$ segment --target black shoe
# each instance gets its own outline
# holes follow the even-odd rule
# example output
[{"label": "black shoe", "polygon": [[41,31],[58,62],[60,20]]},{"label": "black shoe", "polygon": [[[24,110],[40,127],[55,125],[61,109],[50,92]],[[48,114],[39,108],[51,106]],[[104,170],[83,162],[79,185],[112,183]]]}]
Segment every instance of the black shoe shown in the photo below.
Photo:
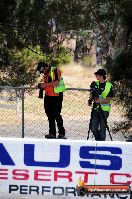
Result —
[{"label": "black shoe", "polygon": [[126,140],[126,142],[132,142],[132,135],[129,135]]},{"label": "black shoe", "polygon": [[58,135],[58,139],[68,139],[64,136],[66,135]]},{"label": "black shoe", "polygon": [[57,137],[51,134],[47,134],[46,136],[45,134],[45,138],[50,139],[55,139]]}]

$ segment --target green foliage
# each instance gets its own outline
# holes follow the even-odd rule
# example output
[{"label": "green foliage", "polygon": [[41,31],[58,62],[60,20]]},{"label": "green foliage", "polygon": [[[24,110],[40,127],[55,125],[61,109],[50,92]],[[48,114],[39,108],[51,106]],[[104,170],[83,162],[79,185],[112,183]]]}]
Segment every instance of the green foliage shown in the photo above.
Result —
[{"label": "green foliage", "polygon": [[[0,85],[7,85],[17,86],[26,85],[31,85],[35,83],[37,79],[36,68],[38,61],[43,60],[49,63],[53,60],[57,60],[61,64],[69,63],[71,61],[72,57],[64,48],[60,47],[60,36],[64,34],[63,42],[67,34],[67,30],[69,33],[73,29],[73,37],[76,38],[76,48],[74,53],[74,57],[77,60],[83,57],[83,61],[85,65],[90,66],[91,64],[91,58],[88,56],[83,56],[90,52],[89,51],[87,43],[87,38],[89,41],[89,35],[87,31],[91,29],[94,34],[94,40],[98,39],[98,46],[101,47],[102,57],[106,59],[107,70],[111,75],[113,81],[114,79],[117,90],[119,89],[117,101],[122,104],[126,109],[128,117],[131,119],[132,115],[131,94],[131,87],[132,83],[130,79],[132,76],[131,72],[132,60],[132,53],[127,51],[128,47],[128,44],[132,45],[132,2],[129,0],[74,0],[31,0],[12,0],[8,1],[4,0],[0,0],[0,68],[0,72],[2,72],[3,76],[1,74]],[[116,49],[120,49],[123,52],[117,52],[113,55]],[[91,41],[91,47],[94,42]],[[54,52],[54,45],[56,50]]]},{"label": "green foliage", "polygon": [[67,64],[71,62],[72,60],[72,56],[68,51],[68,50],[61,46],[62,47],[59,47],[57,51],[56,52],[56,53],[49,55],[50,59],[49,57],[50,61],[50,62],[54,61],[54,60],[60,64]]},{"label": "green foliage", "polygon": [[122,106],[126,108],[126,115],[128,118],[130,123],[131,123],[132,117],[132,102],[131,104],[132,100],[132,81],[130,79],[126,80],[127,79],[123,79],[119,81],[117,81],[115,82],[116,94],[117,99],[116,97],[117,104],[122,104]]},{"label": "green foliage", "polygon": [[46,61],[46,55],[44,54],[43,53],[41,49],[40,50],[40,46],[37,46],[33,48],[32,46],[28,46],[27,48],[23,48],[20,52],[20,50],[12,54],[12,61],[16,61],[15,60],[19,61],[24,65],[28,65],[26,66],[33,65],[35,63],[36,63],[41,60]]},{"label": "green foliage", "polygon": [[130,80],[132,76],[132,52],[130,51],[131,52],[125,51],[124,51],[118,55],[113,62],[113,63],[110,73],[111,71],[112,80],[117,81],[124,79],[126,79],[126,82],[129,78]]},{"label": "green foliage", "polygon": [[[118,104],[122,104],[125,108],[126,106],[126,112],[127,116],[131,121],[132,117],[132,107],[131,103],[132,97],[132,78],[131,80],[132,74],[132,51],[125,50],[116,56],[115,60],[109,60],[109,73],[110,71],[112,82],[113,80],[115,84],[116,96],[116,100]],[[107,64],[107,68],[108,70],[108,66]]]},{"label": "green foliage", "polygon": [[34,47],[30,46],[26,48],[24,48],[15,52],[11,52],[10,55],[10,65],[4,76],[5,77],[1,79],[1,85],[19,86],[24,85],[31,85],[35,83],[37,79],[38,75],[37,74],[36,67],[39,61],[44,61],[48,63],[49,63],[54,60],[56,60],[58,63],[63,64],[70,63],[71,59],[71,56],[64,47],[60,47],[58,53],[54,54],[51,54],[47,56],[41,51],[40,46],[37,46],[33,48]]},{"label": "green foliage", "polygon": [[37,78],[36,68],[36,64],[41,60],[46,61],[46,57],[41,51],[39,46],[34,47],[28,46],[30,47],[24,48],[21,50],[17,50],[15,53],[14,51],[10,52],[10,66],[8,66],[8,70],[5,70],[7,71],[3,73],[5,74],[4,76],[1,80],[1,84],[4,85],[18,86],[25,85],[30,85],[34,84]]}]

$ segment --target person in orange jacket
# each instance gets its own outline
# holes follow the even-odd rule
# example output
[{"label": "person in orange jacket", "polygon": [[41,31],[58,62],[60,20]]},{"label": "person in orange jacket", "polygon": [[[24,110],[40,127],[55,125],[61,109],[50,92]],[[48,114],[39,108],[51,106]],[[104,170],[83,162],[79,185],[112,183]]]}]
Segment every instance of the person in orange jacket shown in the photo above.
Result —
[{"label": "person in orange jacket", "polygon": [[[49,124],[49,134],[47,134],[46,133],[45,138],[49,138],[52,139],[56,138],[56,134],[57,134],[56,129],[56,124],[57,122],[58,132],[59,134],[57,138],[64,139],[65,139],[65,129],[63,125],[63,119],[61,115],[62,104],[63,98],[63,93],[65,90],[65,86],[64,84],[61,88],[59,85],[61,78],[62,78],[60,69],[58,69],[57,64],[56,62],[52,62],[51,65],[45,64],[44,67],[44,83],[41,83],[40,88],[42,88],[45,90],[44,105],[45,112],[48,118]],[[63,86],[63,90],[62,88]]]}]

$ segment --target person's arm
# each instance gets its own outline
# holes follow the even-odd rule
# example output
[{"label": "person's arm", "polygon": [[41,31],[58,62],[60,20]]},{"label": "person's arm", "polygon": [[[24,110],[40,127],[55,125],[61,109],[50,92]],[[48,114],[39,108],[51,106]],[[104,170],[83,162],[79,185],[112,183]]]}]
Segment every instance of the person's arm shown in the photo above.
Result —
[{"label": "person's arm", "polygon": [[100,104],[109,104],[111,99],[111,97],[106,97],[106,99],[97,99],[96,98],[95,103]]},{"label": "person's arm", "polygon": [[54,81],[46,83],[41,83],[41,88],[45,89],[45,87],[49,87],[54,86],[52,87],[57,86],[58,86],[59,82],[59,80]]},{"label": "person's arm", "polygon": [[54,87],[59,85],[60,74],[59,76],[58,71],[56,68],[54,71],[54,80],[50,82],[46,83],[42,83],[41,86],[44,90],[45,87],[52,87],[50,86]]},{"label": "person's arm", "polygon": [[111,86],[111,88],[106,98],[107,99],[99,99],[95,100],[96,103],[105,104],[109,104],[111,99],[112,99],[113,95],[113,86]]}]

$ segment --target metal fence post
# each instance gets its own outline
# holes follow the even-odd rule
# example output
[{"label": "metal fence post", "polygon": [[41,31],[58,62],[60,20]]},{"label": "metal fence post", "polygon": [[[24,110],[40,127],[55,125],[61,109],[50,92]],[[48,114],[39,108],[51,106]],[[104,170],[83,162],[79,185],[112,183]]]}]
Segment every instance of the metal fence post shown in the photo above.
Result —
[{"label": "metal fence post", "polygon": [[18,115],[19,111],[19,96],[18,92],[19,92],[17,88],[16,90],[16,115]]},{"label": "metal fence post", "polygon": [[25,92],[24,88],[22,88],[22,138],[24,138],[24,92]]}]

